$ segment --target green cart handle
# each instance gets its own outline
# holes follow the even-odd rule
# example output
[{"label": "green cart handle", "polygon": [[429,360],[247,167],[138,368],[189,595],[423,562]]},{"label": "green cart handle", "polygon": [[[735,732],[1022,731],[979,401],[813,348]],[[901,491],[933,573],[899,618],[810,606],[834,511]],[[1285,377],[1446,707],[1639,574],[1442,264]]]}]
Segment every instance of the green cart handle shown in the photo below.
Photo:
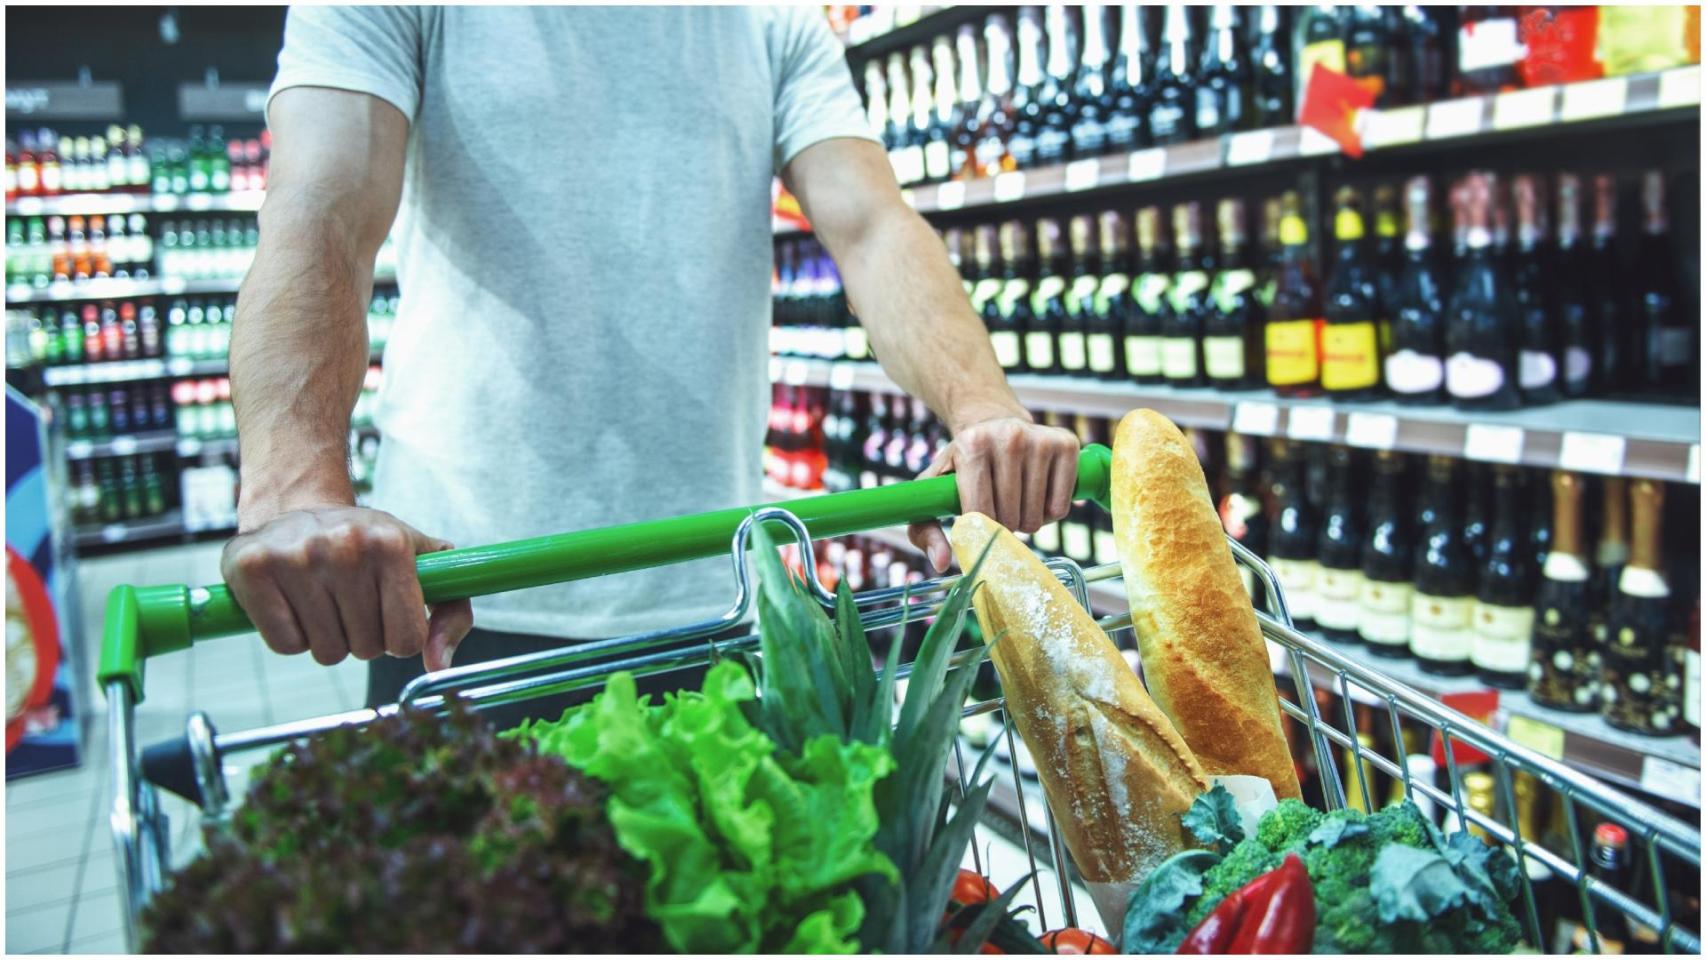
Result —
[{"label": "green cart handle", "polygon": [[[416,560],[425,601],[434,603],[601,576],[726,554],[736,529],[752,512],[751,507],[730,509],[428,554]],[[145,659],[190,647],[193,642],[250,631],[254,628],[226,586],[219,584],[199,589],[182,585],[114,588],[108,599],[99,675],[104,690],[116,681],[128,684],[136,701],[141,702]],[[776,504],[796,515],[815,538],[833,537],[899,524],[937,519],[959,513],[957,481],[951,474],[876,488],[798,499]],[[1108,505],[1111,452],[1103,445],[1087,445],[1080,453],[1075,497]]]}]

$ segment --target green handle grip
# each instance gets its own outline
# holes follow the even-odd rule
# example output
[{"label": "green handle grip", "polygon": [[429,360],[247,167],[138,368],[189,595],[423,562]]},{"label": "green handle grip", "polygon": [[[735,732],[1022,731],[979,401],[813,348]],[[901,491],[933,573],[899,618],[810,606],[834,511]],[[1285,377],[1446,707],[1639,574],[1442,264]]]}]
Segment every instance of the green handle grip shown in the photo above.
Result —
[{"label": "green handle grip", "polygon": [[[428,604],[607,575],[725,554],[736,530],[753,508],[734,508],[686,516],[642,522],[423,555],[416,561],[419,578]],[[253,626],[225,585],[193,589],[185,586],[117,587],[109,599],[99,676],[102,683],[129,681],[138,700],[142,694],[142,663],[146,658],[187,648],[194,642],[247,631]],[[815,538],[833,537],[893,525],[935,519],[959,513],[957,482],[952,474],[870,489],[798,499],[776,504],[797,516]],[[1093,499],[1107,507],[1111,454],[1106,446],[1088,445],[1080,453],[1075,499]]]}]

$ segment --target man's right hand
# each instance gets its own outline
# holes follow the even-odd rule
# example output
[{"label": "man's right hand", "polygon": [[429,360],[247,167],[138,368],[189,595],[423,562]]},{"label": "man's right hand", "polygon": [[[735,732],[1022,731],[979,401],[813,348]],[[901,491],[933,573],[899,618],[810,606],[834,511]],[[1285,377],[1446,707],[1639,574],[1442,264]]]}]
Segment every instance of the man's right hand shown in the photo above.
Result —
[{"label": "man's right hand", "polygon": [[231,540],[222,553],[221,568],[225,581],[270,648],[283,655],[311,651],[316,662],[332,666],[352,654],[364,662],[386,654],[402,658],[422,653],[428,672],[449,667],[454,650],[472,627],[471,607],[467,600],[436,604],[428,614],[416,573],[415,556],[452,548],[449,543],[422,533],[386,512],[344,505],[330,505],[282,512],[268,522]]}]

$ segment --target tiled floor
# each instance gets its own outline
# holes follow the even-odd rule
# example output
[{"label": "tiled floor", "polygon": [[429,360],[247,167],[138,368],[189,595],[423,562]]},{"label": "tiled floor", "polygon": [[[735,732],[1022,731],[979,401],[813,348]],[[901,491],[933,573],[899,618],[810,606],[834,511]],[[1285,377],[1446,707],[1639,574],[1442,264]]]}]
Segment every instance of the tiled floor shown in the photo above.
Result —
[{"label": "tiled floor", "polygon": [[[88,716],[85,763],[80,769],[19,779],[6,785],[6,953],[111,953],[125,950],[113,850],[105,816],[110,803],[110,776],[104,703],[90,685],[81,701]],[[205,710],[220,731],[234,731],[358,707],[364,691],[364,666],[352,661],[328,670],[306,657],[282,657],[267,651],[254,635],[215,641],[150,662],[146,682],[147,698],[136,710],[140,744],[151,744],[179,733],[190,709]],[[102,607],[107,591],[115,584],[209,583],[218,581],[218,543],[80,561],[80,595],[85,642],[84,671],[96,656]],[[171,820],[174,861],[181,862],[193,854],[196,835],[194,809],[170,797],[164,805]]]}]

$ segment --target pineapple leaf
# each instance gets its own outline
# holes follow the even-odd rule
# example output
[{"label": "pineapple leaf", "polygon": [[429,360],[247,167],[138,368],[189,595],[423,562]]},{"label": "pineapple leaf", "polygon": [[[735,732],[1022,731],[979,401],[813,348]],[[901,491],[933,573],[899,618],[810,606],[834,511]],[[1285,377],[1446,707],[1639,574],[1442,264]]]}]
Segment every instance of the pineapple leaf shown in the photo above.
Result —
[{"label": "pineapple leaf", "polygon": [[952,943],[952,952],[964,954],[978,953],[1004,919],[1008,917],[1010,905],[1036,872],[1032,870],[996,898],[981,904],[969,906],[956,913],[949,927],[965,924],[956,942]]},{"label": "pineapple leaf", "polygon": [[920,952],[929,946],[936,925],[946,905],[966,847],[982,814],[995,780],[991,779],[968,788],[967,794],[954,813],[937,831],[928,852],[911,873],[911,889],[917,893],[904,906],[910,943],[906,952]]},{"label": "pineapple leaf", "polygon": [[837,639],[843,670],[851,686],[848,732],[849,740],[886,745],[889,731],[888,723],[892,712],[887,706],[887,701],[877,700],[878,684],[870,661],[869,646],[855,600],[846,582],[838,583],[836,617]]},{"label": "pineapple leaf", "polygon": [[843,690],[834,681],[824,646],[834,633],[826,615],[789,575],[778,554],[777,547],[764,524],[754,525],[753,548],[758,555],[761,682],[760,710],[764,729],[783,749],[796,753],[810,737],[829,732],[844,739],[847,733],[842,704]]},{"label": "pineapple leaf", "polygon": [[970,602],[977,575],[993,542],[993,538],[971,569],[950,590],[922,643],[909,680],[907,696],[898,725],[900,730],[910,730],[916,727],[931,698],[940,687],[941,679],[964,625],[964,614]]}]

